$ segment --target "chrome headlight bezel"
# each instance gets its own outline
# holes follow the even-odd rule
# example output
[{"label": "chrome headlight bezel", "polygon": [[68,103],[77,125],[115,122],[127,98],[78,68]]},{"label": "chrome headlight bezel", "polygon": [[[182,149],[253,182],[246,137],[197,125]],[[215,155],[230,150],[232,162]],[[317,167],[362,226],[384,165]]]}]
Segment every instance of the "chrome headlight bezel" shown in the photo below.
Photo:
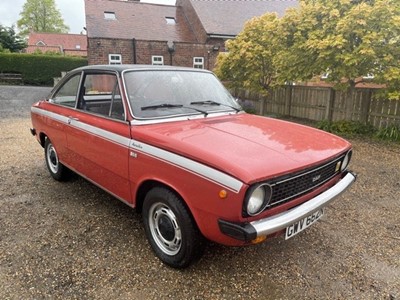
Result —
[{"label": "chrome headlight bezel", "polygon": [[349,150],[344,157],[342,161],[340,171],[342,172],[346,170],[349,165],[351,158],[352,154],[352,150]]},{"label": "chrome headlight bezel", "polygon": [[249,188],[246,194],[246,198],[244,204],[243,210],[246,216],[255,216],[261,213],[267,207],[271,200],[272,196],[272,187],[267,183],[263,183],[261,184],[257,184]]}]

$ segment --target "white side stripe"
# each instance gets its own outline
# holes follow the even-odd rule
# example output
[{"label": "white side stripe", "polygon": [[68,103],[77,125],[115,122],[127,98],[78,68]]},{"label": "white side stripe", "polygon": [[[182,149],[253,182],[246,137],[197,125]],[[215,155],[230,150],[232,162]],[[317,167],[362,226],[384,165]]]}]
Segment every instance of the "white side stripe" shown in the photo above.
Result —
[{"label": "white side stripe", "polygon": [[51,118],[60,122],[90,133],[105,139],[113,142],[119,144],[128,148],[130,143],[131,139],[111,132],[73,119],[69,117],[64,116],[51,112],[33,107],[30,110],[34,113],[42,115]]},{"label": "white side stripe", "polygon": [[79,121],[73,120],[72,120],[70,125],[74,127],[93,134],[99,137],[101,137],[105,139],[128,148],[131,140],[131,139],[105,130]]},{"label": "white side stripe", "polygon": [[68,117],[64,116],[51,112],[41,109],[35,107],[31,107],[31,112],[34,113],[48,117],[63,123],[67,124],[69,119]]},{"label": "white side stripe", "polygon": [[137,151],[150,155],[154,157],[178,166],[190,171],[207,179],[213,181],[222,185],[230,189],[235,192],[239,192],[243,185],[243,183],[235,178],[215,169],[187,158],[162,149],[140,142],[133,140],[131,142],[131,148],[133,148]]},{"label": "white side stripe", "polygon": [[148,144],[133,140],[116,134],[76,120],[51,112],[33,107],[30,109],[34,113],[46,116],[65,124],[90,133],[125,147],[129,147],[137,151],[151,156],[155,158],[169,163],[184,169],[197,175],[219,184],[237,193],[241,190],[243,183],[239,180],[220,171],[190,159]]}]

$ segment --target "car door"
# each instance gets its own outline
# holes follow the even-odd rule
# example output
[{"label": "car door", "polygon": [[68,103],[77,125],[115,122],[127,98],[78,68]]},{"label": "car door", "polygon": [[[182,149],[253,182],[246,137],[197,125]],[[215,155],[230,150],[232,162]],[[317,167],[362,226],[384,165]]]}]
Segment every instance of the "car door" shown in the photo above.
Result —
[{"label": "car door", "polygon": [[76,108],[69,117],[66,135],[68,148],[73,157],[75,170],[82,175],[123,201],[130,202],[130,187],[128,179],[128,165],[130,134],[130,126],[126,119],[126,112],[120,90],[120,81],[117,73],[103,71],[90,71],[83,74]]},{"label": "car door", "polygon": [[78,97],[78,91],[81,79],[81,72],[69,74],[55,90],[44,105],[44,109],[48,111],[47,115],[45,119],[46,125],[46,131],[45,133],[52,142],[57,151],[60,161],[66,165],[73,165],[73,162],[67,146],[66,129],[68,125],[69,116],[74,112],[76,105],[76,101]]}]

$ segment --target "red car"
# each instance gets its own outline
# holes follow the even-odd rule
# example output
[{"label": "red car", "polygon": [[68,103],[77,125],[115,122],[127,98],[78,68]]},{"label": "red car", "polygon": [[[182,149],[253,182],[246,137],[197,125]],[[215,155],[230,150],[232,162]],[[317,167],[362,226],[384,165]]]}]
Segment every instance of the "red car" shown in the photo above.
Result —
[{"label": "red car", "polygon": [[122,201],[141,212],[147,237],[154,252],[165,264],[178,268],[186,267],[201,255],[206,239],[226,245],[238,246],[262,242],[270,237],[283,233],[287,239],[311,225],[323,215],[324,207],[348,188],[355,180],[355,175],[347,170],[352,152],[350,143],[336,136],[311,128],[283,121],[245,113],[215,76],[209,71],[185,68],[136,65],[85,66],[70,72],[53,90],[47,99],[37,102],[31,109],[32,133],[44,149],[46,163],[51,176],[57,180],[65,179],[70,170],[77,173]]}]

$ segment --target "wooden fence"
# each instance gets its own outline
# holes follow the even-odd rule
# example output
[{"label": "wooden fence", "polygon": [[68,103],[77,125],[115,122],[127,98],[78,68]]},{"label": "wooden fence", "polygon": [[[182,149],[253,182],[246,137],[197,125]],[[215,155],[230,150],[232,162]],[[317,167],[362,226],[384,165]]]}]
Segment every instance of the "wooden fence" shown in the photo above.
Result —
[{"label": "wooden fence", "polygon": [[384,128],[391,125],[395,125],[400,126],[400,100],[379,99],[373,95],[379,90],[364,88],[357,88],[350,99],[347,92],[337,91],[332,88],[305,86],[286,86],[274,90],[268,97],[264,97],[257,93],[241,90],[235,90],[231,91],[233,95],[243,100],[250,101],[254,107],[255,110],[261,114],[274,114],[301,118],[318,121],[324,120],[335,121],[341,120],[358,121],[364,123],[369,123],[378,128]]}]

